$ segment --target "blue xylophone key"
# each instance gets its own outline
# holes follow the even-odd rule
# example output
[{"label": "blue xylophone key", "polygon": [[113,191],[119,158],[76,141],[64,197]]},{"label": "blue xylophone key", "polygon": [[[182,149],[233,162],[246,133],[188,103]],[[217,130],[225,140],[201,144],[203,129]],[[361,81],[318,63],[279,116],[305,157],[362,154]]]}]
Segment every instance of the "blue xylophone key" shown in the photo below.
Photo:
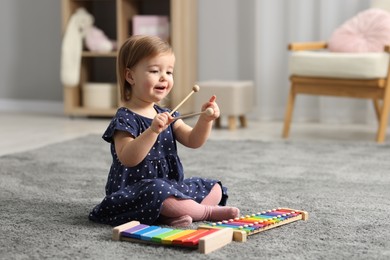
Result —
[{"label": "blue xylophone key", "polygon": [[140,239],[143,240],[148,241],[152,240],[152,238],[164,233],[166,233],[173,230],[174,229],[166,228],[161,228],[141,235]]}]

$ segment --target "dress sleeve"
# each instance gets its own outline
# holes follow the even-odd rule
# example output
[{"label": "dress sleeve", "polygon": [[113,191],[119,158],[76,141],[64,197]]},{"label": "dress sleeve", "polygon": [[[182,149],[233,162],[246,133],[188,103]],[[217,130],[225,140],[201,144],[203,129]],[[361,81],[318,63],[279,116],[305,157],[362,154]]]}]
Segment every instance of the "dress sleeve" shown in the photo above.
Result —
[{"label": "dress sleeve", "polygon": [[[115,115],[111,121],[108,127],[104,133],[102,137],[104,140],[110,143],[113,142],[113,137],[116,131],[124,131],[129,133],[135,138],[138,136],[148,128],[149,128],[153,119],[148,119],[133,113],[133,112],[125,108],[120,108]],[[158,113],[169,112],[169,110],[161,108],[156,106]],[[180,116],[180,113],[176,111],[173,114],[174,117]],[[173,125],[176,121],[172,123]]]},{"label": "dress sleeve", "polygon": [[104,140],[110,143],[113,141],[113,138],[115,131],[119,130],[120,131],[124,131],[130,133],[133,137],[137,137],[141,132],[141,129],[139,121],[133,113],[127,110],[118,110],[116,114],[111,121],[108,127],[104,133],[102,137]]}]

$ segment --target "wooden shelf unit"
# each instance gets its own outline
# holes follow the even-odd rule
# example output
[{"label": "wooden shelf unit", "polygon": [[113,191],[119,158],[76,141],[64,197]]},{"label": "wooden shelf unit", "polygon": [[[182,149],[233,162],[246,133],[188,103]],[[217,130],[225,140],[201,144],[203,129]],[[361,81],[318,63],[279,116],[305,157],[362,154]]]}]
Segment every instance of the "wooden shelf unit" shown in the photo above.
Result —
[{"label": "wooden shelf unit", "polygon": [[[64,33],[69,19],[72,15],[79,7],[83,7],[94,16],[95,21],[94,25],[100,29],[111,39],[115,40],[119,47],[131,34],[131,21],[133,16],[138,14],[151,15],[168,15],[170,23],[170,40],[176,56],[175,75],[175,84],[173,90],[164,105],[171,107],[179,102],[188,95],[197,80],[197,0],[62,0],[62,32]],[[116,60],[117,52],[101,53],[84,50],[81,59],[80,84],[77,86],[63,86],[64,100],[64,114],[70,116],[99,116],[108,117],[114,115],[117,109],[120,105],[119,94],[116,106],[108,109],[97,109],[84,106],[82,100],[82,85],[87,82],[116,82]],[[191,100],[181,107],[181,113],[187,113],[192,111]]]}]

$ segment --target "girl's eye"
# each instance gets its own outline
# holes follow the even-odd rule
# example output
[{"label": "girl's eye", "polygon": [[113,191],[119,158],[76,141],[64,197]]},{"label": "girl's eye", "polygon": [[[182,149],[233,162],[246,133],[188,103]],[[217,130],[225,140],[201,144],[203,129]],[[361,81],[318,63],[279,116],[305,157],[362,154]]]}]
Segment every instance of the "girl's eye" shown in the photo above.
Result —
[{"label": "girl's eye", "polygon": [[168,71],[167,74],[169,75],[173,75],[173,72]]},{"label": "girl's eye", "polygon": [[158,73],[158,71],[156,70],[152,70],[149,72],[154,73]]}]

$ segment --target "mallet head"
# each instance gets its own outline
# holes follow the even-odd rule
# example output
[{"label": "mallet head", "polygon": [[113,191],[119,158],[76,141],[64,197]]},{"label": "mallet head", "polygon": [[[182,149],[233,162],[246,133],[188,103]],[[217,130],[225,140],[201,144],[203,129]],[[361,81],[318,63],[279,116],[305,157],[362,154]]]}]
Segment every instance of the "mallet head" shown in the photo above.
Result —
[{"label": "mallet head", "polygon": [[198,92],[200,89],[201,88],[197,85],[194,85],[192,89],[194,92]]},{"label": "mallet head", "polygon": [[207,115],[210,116],[214,114],[214,110],[210,107],[208,108],[203,112]]}]

